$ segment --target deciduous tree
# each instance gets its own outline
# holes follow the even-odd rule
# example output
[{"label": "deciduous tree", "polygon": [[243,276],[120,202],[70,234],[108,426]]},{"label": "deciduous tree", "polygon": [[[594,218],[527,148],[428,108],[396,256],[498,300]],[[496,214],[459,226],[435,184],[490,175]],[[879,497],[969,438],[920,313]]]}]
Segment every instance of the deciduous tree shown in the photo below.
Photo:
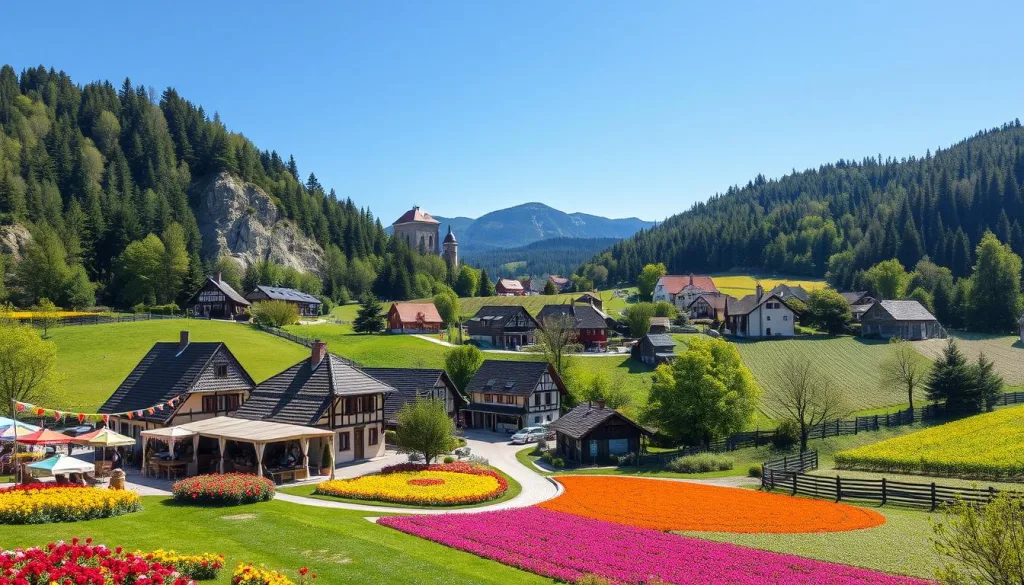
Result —
[{"label": "deciduous tree", "polygon": [[446,411],[445,401],[436,399],[418,398],[416,400],[401,407],[397,415],[396,442],[402,453],[421,453],[428,464],[438,455],[450,452],[459,445],[455,435],[455,424]]},{"label": "deciduous tree", "polygon": [[445,370],[456,387],[460,392],[464,392],[469,382],[483,362],[483,354],[477,347],[470,345],[462,345],[448,350],[445,355]]},{"label": "deciduous tree", "polygon": [[655,264],[648,264],[644,266],[637,280],[638,292],[641,301],[651,301],[654,290],[658,280],[667,273],[667,269],[663,263],[657,263]]},{"label": "deciduous tree", "polygon": [[894,337],[890,343],[889,354],[883,362],[881,368],[881,380],[891,388],[906,392],[910,410],[914,409],[914,393],[923,382],[928,372],[927,360],[920,355],[911,343]]}]

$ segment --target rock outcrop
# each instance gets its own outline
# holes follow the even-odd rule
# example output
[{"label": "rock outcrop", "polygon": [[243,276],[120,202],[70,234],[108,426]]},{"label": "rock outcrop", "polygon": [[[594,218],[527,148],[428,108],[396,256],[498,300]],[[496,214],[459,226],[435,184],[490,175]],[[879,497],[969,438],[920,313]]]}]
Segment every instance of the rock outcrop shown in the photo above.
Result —
[{"label": "rock outcrop", "polygon": [[303,234],[293,222],[283,218],[272,198],[258,186],[247,183],[228,173],[222,172],[197,182],[193,187],[197,200],[196,217],[203,242],[202,253],[203,259],[215,259],[224,255],[234,258],[244,268],[260,260],[268,259],[283,266],[293,267],[303,272],[319,273],[323,250],[316,242]]},{"label": "rock outcrop", "polygon": [[0,253],[7,254],[11,256],[16,262],[20,260],[25,247],[31,239],[31,235],[27,228],[20,224],[7,225],[0,226]]}]

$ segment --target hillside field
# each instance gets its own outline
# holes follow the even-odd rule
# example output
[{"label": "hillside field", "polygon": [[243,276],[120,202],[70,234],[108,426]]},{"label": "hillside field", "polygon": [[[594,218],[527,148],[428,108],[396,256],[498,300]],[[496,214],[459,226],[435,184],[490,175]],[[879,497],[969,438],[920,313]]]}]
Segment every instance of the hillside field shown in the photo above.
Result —
[{"label": "hillside field", "polygon": [[[790,355],[804,355],[817,366],[819,374],[826,376],[843,392],[851,412],[906,404],[906,395],[897,390],[883,387],[879,374],[881,365],[889,353],[890,349],[887,342],[864,340],[851,337],[836,337],[814,336],[798,338],[735,342],[744,364],[749,368],[764,391],[761,410],[770,417],[765,405],[770,403],[772,395],[781,391],[781,373]],[[914,398],[923,404],[925,397],[923,387]]]},{"label": "hillside field", "polygon": [[[956,332],[951,334],[968,360],[974,362],[978,357],[982,353],[993,362],[998,373],[1004,377],[1005,383],[1009,386],[1019,386],[1024,385],[1024,348],[1018,336],[999,336],[969,333]],[[947,343],[943,338],[915,342],[915,347],[923,354],[928,357],[934,359],[940,356]]]},{"label": "hillside field", "polygon": [[823,288],[827,285],[824,280],[813,279],[780,277],[776,276],[762,278],[755,275],[723,274],[721,275],[713,275],[712,279],[718,289],[722,292],[738,298],[755,293],[758,281],[767,290],[784,283],[793,286],[801,286],[808,291]]},{"label": "hillside field", "polygon": [[292,365],[308,355],[308,350],[302,346],[257,330],[248,325],[224,322],[200,320],[168,319],[129,323],[72,326],[50,329],[49,338],[57,345],[57,369],[64,377],[57,403],[46,405],[65,409],[94,411],[108,398],[154,344],[159,341],[178,342],[180,330],[189,329],[191,341],[223,341],[258,383]]}]

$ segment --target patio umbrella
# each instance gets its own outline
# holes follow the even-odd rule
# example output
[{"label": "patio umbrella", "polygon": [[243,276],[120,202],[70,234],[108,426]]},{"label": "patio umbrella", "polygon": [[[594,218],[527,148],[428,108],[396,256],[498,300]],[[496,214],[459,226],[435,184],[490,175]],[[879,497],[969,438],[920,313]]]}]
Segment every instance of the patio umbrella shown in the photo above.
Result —
[{"label": "patio umbrella", "polygon": [[23,435],[19,432],[17,438],[18,444],[35,445],[51,445],[66,444],[74,441],[73,437],[53,431],[45,429],[40,430],[27,434]]},{"label": "patio umbrella", "polygon": [[27,465],[27,467],[30,471],[53,476],[74,473],[84,473],[94,471],[94,465],[90,463],[69,456],[61,455],[57,455],[41,461]]},{"label": "patio umbrella", "polygon": [[110,447],[129,446],[135,445],[136,441],[131,437],[120,434],[108,428],[104,427],[92,432],[73,438],[72,442],[79,445],[90,446],[102,449],[100,462],[105,461],[105,449]]},{"label": "patio umbrella", "polygon": [[[15,426],[9,422],[3,425],[3,421],[0,421],[0,440],[7,441],[13,440],[15,437]],[[18,439],[29,434],[40,430],[40,427],[26,423],[18,422],[17,426]],[[7,421],[11,419],[3,419]]]}]

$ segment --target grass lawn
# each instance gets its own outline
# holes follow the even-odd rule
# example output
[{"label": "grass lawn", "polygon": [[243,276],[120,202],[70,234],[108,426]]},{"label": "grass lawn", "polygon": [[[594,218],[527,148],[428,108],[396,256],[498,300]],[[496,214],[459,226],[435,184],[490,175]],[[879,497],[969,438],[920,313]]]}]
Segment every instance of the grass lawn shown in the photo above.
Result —
[{"label": "grass lawn", "polygon": [[126,323],[73,326],[50,329],[49,338],[57,345],[57,370],[65,376],[65,382],[61,385],[63,393],[58,400],[48,401],[47,406],[94,411],[108,398],[154,344],[159,341],[178,342],[180,330],[189,330],[192,341],[223,341],[255,380],[259,382],[275,374],[308,356],[308,350],[300,345],[259,331],[247,325],[215,321],[174,319]]},{"label": "grass lawn", "polygon": [[[338,497],[315,494],[316,484],[311,484],[299,486],[278,488],[279,491],[292,495],[307,497],[323,500],[368,505],[376,505],[400,508],[423,508],[423,505],[417,505]],[[433,506],[437,508],[454,509],[471,508],[492,505],[512,499],[521,493],[523,487],[518,482],[500,470],[492,467],[490,469],[503,476],[508,485],[506,492],[497,498],[474,504],[451,506]]]},{"label": "grass lawn", "polygon": [[212,508],[177,506],[168,498],[144,497],[144,511],[116,518],[66,524],[7,526],[2,527],[3,548],[35,546],[75,536],[90,537],[103,544],[141,550],[171,549],[188,553],[211,552],[226,554],[226,564],[218,580],[203,583],[227,585],[234,567],[240,562],[264,563],[269,568],[283,570],[294,579],[298,568],[305,565],[318,575],[317,583],[474,584],[540,584],[552,581],[437,544],[370,523],[363,512],[308,507],[275,501],[238,507]]},{"label": "grass lawn", "polygon": [[[1024,385],[1024,346],[1017,335],[1007,336],[989,335],[972,333],[954,332],[950,335],[955,339],[960,349],[970,362],[974,362],[981,353],[994,363],[996,371],[1003,376],[1006,384],[1012,386]],[[934,339],[914,343],[915,347],[923,354],[933,359],[939,357],[946,346],[948,340],[940,339]]]},{"label": "grass lawn", "polygon": [[[764,391],[762,399],[762,411],[767,411],[764,405],[770,404],[772,395],[781,391],[781,374],[790,355],[802,355],[808,357],[819,369],[819,373],[829,377],[834,385],[842,391],[850,408],[855,411],[881,408],[906,403],[906,394],[884,386],[880,378],[881,365],[891,351],[887,342],[867,340],[850,337],[813,336],[798,338],[735,342],[743,362],[751,371]],[[925,392],[923,386],[914,400],[925,404]]]},{"label": "grass lawn", "polygon": [[931,521],[942,515],[920,511],[888,507],[871,508],[886,516],[886,523],[878,527],[844,532],[799,534],[683,533],[699,538],[795,555],[882,571],[934,579],[936,569],[942,564],[942,558],[934,549],[929,539],[932,534]]},{"label": "grass lawn", "polygon": [[825,281],[818,279],[808,279],[804,277],[788,278],[775,275],[761,277],[754,275],[727,274],[713,275],[712,278],[715,285],[720,291],[738,298],[755,293],[757,284],[759,281],[766,291],[780,284],[784,283],[793,286],[801,286],[808,291],[826,287]]}]

